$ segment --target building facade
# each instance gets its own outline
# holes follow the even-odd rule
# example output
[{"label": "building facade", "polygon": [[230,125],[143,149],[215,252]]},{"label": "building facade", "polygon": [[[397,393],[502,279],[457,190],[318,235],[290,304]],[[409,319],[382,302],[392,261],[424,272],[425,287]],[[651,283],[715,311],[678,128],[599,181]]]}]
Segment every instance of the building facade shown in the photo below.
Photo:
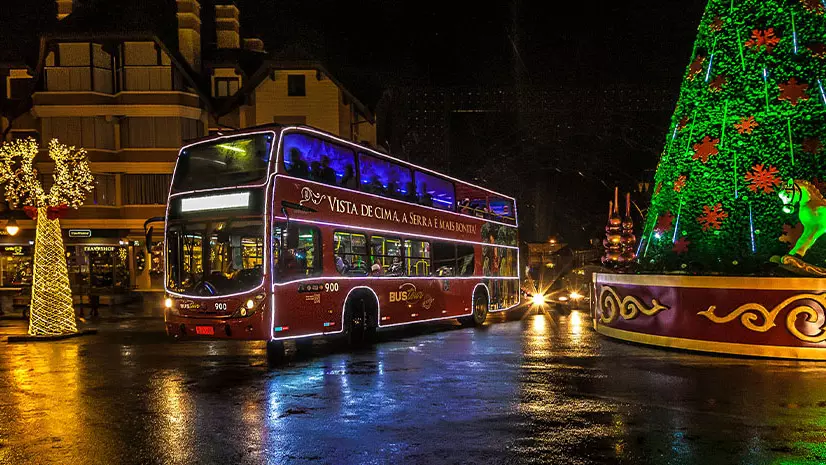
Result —
[{"label": "building facade", "polygon": [[[199,0],[162,0],[142,2],[143,8],[121,8],[105,2],[85,2],[75,7],[70,0],[58,0],[58,20],[53,31],[42,37],[38,64],[9,63],[0,67],[4,98],[2,133],[5,140],[34,137],[44,146],[52,139],[87,149],[96,186],[85,205],[61,220],[72,282],[77,289],[94,288],[111,289],[113,295],[133,290],[162,290],[162,248],[159,241],[145,245],[144,224],[147,219],[164,215],[169,184],[179,148],[188,141],[215,132],[271,123],[312,125],[350,139],[376,144],[373,114],[318,62],[309,57],[287,52],[268,53],[260,39],[240,39],[239,9],[233,4],[215,5],[214,24],[203,25]],[[30,277],[34,223],[20,212],[7,210],[1,214],[17,220],[22,230],[14,237],[0,236],[0,286],[26,284]],[[45,184],[49,185],[52,169],[44,152],[36,165]],[[216,42],[203,47],[202,28],[212,27]]]}]

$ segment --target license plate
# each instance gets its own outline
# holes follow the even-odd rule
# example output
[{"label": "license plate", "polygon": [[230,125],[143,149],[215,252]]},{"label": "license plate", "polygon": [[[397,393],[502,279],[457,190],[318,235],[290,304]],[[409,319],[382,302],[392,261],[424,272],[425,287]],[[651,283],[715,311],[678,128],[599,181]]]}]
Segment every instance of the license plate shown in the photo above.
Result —
[{"label": "license plate", "polygon": [[195,330],[196,334],[201,335],[214,335],[214,328],[211,326],[196,326]]}]

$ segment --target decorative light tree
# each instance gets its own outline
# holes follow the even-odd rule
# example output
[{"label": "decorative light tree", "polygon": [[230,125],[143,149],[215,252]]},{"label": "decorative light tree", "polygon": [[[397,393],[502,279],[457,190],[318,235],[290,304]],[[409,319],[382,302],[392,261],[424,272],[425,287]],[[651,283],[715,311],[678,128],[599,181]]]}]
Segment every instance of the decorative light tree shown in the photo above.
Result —
[{"label": "decorative light tree", "polygon": [[[640,263],[648,269],[663,271],[687,269],[696,272],[721,272],[738,275],[760,273],[772,257],[787,267],[804,270],[803,261],[823,267],[826,244],[815,242],[826,229],[826,225],[806,225],[806,219],[819,217],[817,209],[826,204],[820,195],[826,175],[824,143],[826,138],[826,4],[821,0],[710,0],[701,24],[655,178],[655,189],[642,240]],[[804,228],[797,224],[799,215]]]},{"label": "decorative light tree", "polygon": [[59,220],[69,208],[78,208],[93,189],[93,176],[91,175],[85,150],[66,146],[53,139],[49,145],[48,155],[54,163],[53,183],[48,192],[44,189],[32,162],[39,151],[39,144],[31,138],[7,143],[0,146],[0,181],[5,187],[5,197],[12,208],[23,208],[27,215],[37,221],[29,331],[30,336],[51,336],[71,334],[77,332],[64,248]]}]

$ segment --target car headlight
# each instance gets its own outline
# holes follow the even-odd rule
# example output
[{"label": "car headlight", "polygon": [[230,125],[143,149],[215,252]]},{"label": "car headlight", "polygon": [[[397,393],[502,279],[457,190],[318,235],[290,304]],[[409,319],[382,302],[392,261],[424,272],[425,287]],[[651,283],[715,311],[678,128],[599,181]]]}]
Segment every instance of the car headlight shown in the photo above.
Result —
[{"label": "car headlight", "polygon": [[568,301],[568,297],[563,295],[563,296],[558,297],[558,300],[563,302]]},{"label": "car headlight", "polygon": [[544,305],[545,301],[545,296],[540,293],[536,293],[532,295],[531,300],[533,304],[534,305],[539,306]]},{"label": "car headlight", "polygon": [[575,291],[574,291],[569,294],[570,298],[574,300],[578,300],[583,298],[583,295]]}]

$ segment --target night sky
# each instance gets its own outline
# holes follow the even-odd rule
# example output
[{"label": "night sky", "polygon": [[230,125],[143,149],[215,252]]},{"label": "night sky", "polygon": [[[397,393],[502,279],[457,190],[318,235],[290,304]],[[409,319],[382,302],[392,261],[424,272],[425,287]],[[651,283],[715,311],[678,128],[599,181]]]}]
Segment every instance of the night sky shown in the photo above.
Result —
[{"label": "night sky", "polygon": [[[521,130],[544,136],[544,142],[518,148],[515,155],[547,167],[563,167],[563,171],[536,174],[528,183],[567,208],[553,208],[547,227],[566,236],[594,237],[600,229],[610,192],[608,185],[622,184],[628,189],[656,164],[706,0],[630,0],[623,2],[505,2],[437,1],[429,0],[407,1],[369,0],[354,2],[295,0],[236,0],[241,13],[241,35],[261,37],[270,51],[295,43],[320,60],[363,101],[374,108],[385,89],[401,86],[551,89],[600,91],[625,87],[645,94],[649,91],[671,93],[646,115],[628,114],[609,108],[592,108],[591,112],[608,114],[614,135],[607,137],[587,113],[529,115],[530,128]],[[56,8],[51,0],[4,1],[0,2],[0,40],[7,46],[0,50],[0,59],[16,56],[36,58],[38,33],[50,28]],[[495,116],[481,123],[458,121],[457,133],[488,133],[519,119],[519,115]],[[210,21],[214,0],[201,0],[203,21]],[[502,189],[526,197],[521,203],[547,210],[528,198],[529,193]],[[451,174],[470,179],[479,179],[476,173],[452,169]],[[581,148],[575,151],[565,145],[574,139]],[[523,234],[527,238],[545,234],[542,230]],[[580,178],[571,179],[571,173],[582,173]],[[488,178],[485,183],[500,189]]]}]

